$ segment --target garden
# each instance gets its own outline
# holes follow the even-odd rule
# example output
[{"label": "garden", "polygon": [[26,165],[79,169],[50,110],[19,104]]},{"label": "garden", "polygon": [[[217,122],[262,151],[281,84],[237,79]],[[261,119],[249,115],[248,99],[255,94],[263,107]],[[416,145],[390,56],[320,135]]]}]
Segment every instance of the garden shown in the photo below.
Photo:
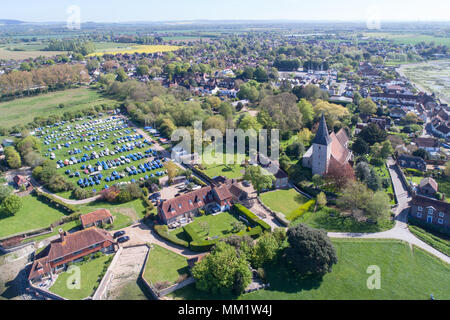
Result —
[{"label": "garden", "polygon": [[[81,262],[70,264],[80,268],[79,274],[81,278],[77,279],[71,275],[75,274],[69,270],[58,275],[58,276],[54,284],[50,287],[50,291],[67,299],[72,300],[79,300],[87,298],[93,295],[107,270],[108,267],[112,260],[113,256],[111,255],[105,255],[101,253],[97,253],[90,256],[86,256],[87,258]],[[73,287],[69,285],[68,281],[72,281],[74,279],[72,283]],[[74,282],[79,280],[79,283]]]},{"label": "garden", "polygon": [[264,193],[260,195],[261,201],[268,207],[272,210],[280,213],[284,214],[287,219],[291,221],[295,219],[298,215],[298,209],[303,205],[308,202],[307,198],[293,189],[282,190],[278,190]]}]

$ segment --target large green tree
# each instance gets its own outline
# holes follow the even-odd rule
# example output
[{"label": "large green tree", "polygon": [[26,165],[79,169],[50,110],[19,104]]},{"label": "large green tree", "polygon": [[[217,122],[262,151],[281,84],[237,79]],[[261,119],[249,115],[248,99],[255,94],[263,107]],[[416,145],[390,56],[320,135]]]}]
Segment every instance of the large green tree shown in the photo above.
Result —
[{"label": "large green tree", "polygon": [[191,273],[196,280],[196,285],[197,289],[215,294],[219,293],[226,294],[232,293],[237,295],[242,293],[251,282],[252,274],[245,256],[239,256],[234,247],[224,242],[220,242],[213,248],[212,252],[194,266]]},{"label": "large green tree", "polygon": [[287,238],[289,246],[285,251],[285,255],[292,267],[302,275],[311,275],[320,277],[332,271],[332,266],[338,262],[336,252],[332,244],[325,231],[314,229],[302,224],[297,225],[297,226],[289,228],[287,232]]},{"label": "large green tree", "polygon": [[8,214],[13,215],[19,211],[23,206],[22,200],[19,196],[12,194],[13,195],[9,195],[6,199],[4,199],[1,205],[2,210]]},{"label": "large green tree", "polygon": [[268,174],[264,174],[259,166],[249,165],[245,170],[244,179],[250,181],[257,192],[258,196],[260,194],[262,190],[269,189],[272,187],[273,182],[275,179],[272,175]]}]

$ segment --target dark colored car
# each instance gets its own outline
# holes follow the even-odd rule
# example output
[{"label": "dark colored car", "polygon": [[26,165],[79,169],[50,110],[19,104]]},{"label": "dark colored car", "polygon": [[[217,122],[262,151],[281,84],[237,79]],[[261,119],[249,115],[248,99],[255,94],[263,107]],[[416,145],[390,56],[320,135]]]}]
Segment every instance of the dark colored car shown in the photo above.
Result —
[{"label": "dark colored car", "polygon": [[115,233],[114,232],[113,238],[114,236],[114,239],[122,236],[125,235],[126,232],[124,231],[119,231]]},{"label": "dark colored car", "polygon": [[119,243],[123,243],[126,242],[130,240],[130,237],[129,236],[125,236],[120,238],[116,241]]}]

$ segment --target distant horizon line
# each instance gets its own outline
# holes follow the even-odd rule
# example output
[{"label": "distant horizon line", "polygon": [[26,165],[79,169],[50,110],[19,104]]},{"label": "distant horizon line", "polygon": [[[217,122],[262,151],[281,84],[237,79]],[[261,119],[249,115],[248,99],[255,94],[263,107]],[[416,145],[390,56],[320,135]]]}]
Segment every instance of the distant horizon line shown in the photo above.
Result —
[{"label": "distant horizon line", "polygon": [[[104,24],[110,24],[149,23],[180,23],[209,22],[319,22],[360,23],[364,23],[368,20],[362,19],[346,19],[342,20],[334,19],[253,19],[250,18],[246,19],[192,19],[170,20],[146,20],[102,21],[95,21],[89,20],[80,22],[83,24],[89,23]],[[54,20],[46,21],[37,21],[23,20],[15,18],[0,18],[0,21],[13,21],[22,24],[44,24],[49,23],[56,24],[60,23],[63,24],[67,22],[63,21]],[[398,23],[450,23],[450,20],[423,20],[419,19],[413,20],[385,20],[381,19],[380,21],[391,23],[393,22]]]}]

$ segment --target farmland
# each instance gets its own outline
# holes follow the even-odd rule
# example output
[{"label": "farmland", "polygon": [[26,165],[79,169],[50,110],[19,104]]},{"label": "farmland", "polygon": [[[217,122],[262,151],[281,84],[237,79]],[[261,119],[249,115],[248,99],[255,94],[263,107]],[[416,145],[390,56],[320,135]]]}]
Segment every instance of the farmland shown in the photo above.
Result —
[{"label": "farmland", "polygon": [[175,51],[181,48],[182,47],[177,46],[165,45],[139,45],[137,46],[133,46],[121,49],[113,50],[107,50],[90,54],[88,57],[93,56],[101,56],[107,54],[113,55],[120,54],[125,54],[144,53],[148,54],[161,52],[170,52]]},{"label": "farmland", "polygon": [[[32,97],[22,98],[0,103],[0,127],[12,127],[16,125],[32,122],[35,117],[47,117],[54,114],[61,114],[68,111],[74,112],[105,104],[109,105],[116,104],[114,100],[105,98],[97,92],[93,90],[85,88],[77,88],[63,91],[53,92]],[[62,109],[60,104],[64,104]]]}]

